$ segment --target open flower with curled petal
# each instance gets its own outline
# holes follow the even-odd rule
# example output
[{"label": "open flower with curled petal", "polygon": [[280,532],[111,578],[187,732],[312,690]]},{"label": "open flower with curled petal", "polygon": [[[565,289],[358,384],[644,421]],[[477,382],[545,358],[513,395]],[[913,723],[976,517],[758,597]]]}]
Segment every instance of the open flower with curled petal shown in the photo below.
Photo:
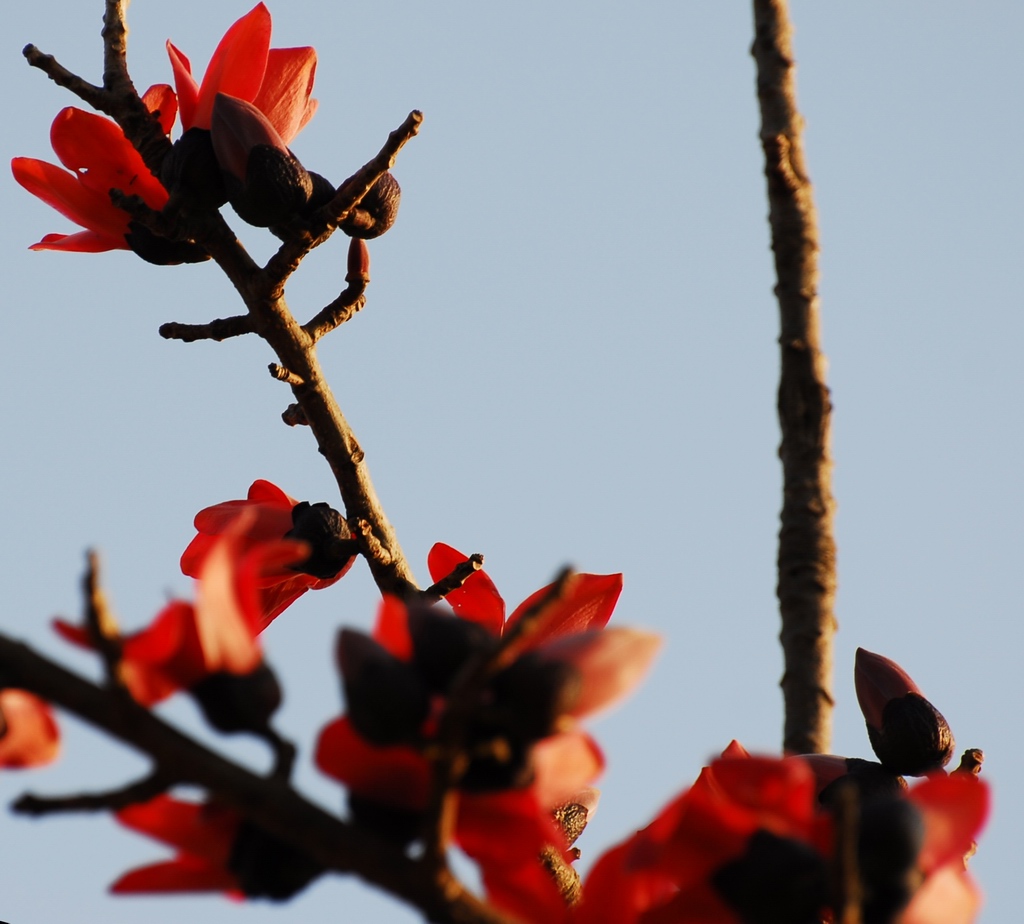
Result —
[{"label": "open flower with curled petal", "polygon": [[[151,209],[160,210],[168,200],[168,193],[150,171],[118,125],[106,117],[70,107],[59,112],[51,127],[51,144],[63,167],[32,158],[20,157],[12,159],[12,170],[17,181],[30,192],[85,229],[73,234],[48,234],[30,248],[34,250],[56,250],[91,253],[130,248],[128,237],[132,232],[129,215],[112,203],[109,191],[116,189],[126,194],[139,196]],[[169,133],[177,112],[174,92],[166,84],[149,88],[143,98],[147,108],[157,116],[165,133]]]},{"label": "open flower with curled petal", "polygon": [[134,869],[121,876],[110,888],[115,894],[222,892],[233,898],[265,898],[281,901],[291,898],[322,872],[321,868],[302,853],[245,820],[234,809],[216,804],[187,802],[159,795],[148,802],[130,806],[115,813],[116,819],[126,827],[154,838],[174,848],[177,852],[173,859]]},{"label": "open flower with curled petal", "polygon": [[181,570],[186,574],[197,578],[206,557],[222,535],[235,527],[240,518],[245,517],[246,528],[238,535],[237,551],[243,556],[262,545],[274,546],[284,539],[298,540],[306,544],[308,552],[303,558],[286,560],[271,554],[263,559],[263,569],[253,577],[259,596],[258,632],[262,630],[306,591],[325,588],[339,580],[354,563],[357,547],[341,514],[324,503],[299,502],[268,481],[258,479],[250,487],[246,499],[226,501],[201,510],[196,516],[194,524],[198,533],[181,556]]},{"label": "open flower with curled petal", "polygon": [[[416,838],[431,785],[431,755],[451,697],[461,695],[460,680],[468,666],[496,650],[505,625],[513,625],[537,604],[542,606],[534,633],[509,662],[496,666],[473,704],[458,702],[469,715],[461,746],[466,758],[454,785],[458,811],[453,840],[479,863],[490,900],[526,920],[555,921],[565,906],[550,876],[536,862],[543,848],[569,859],[565,837],[552,822],[552,812],[568,804],[585,815],[596,793],[589,789],[604,765],[596,744],[577,726],[580,719],[612,703],[634,686],[646,670],[658,646],[657,637],[632,629],[603,629],[621,589],[621,575],[574,575],[554,597],[549,587],[537,592],[505,622],[504,605],[486,575],[476,572],[455,596],[457,615],[434,608],[408,606],[394,597],[384,597],[373,636],[343,629],[337,652],[349,711],[322,732],[316,759],[320,768],[349,787],[349,805],[355,819],[401,841]],[[448,560],[430,565],[435,578],[459,557],[446,554]]]},{"label": "open flower with curled petal", "polygon": [[[264,662],[257,638],[262,617],[259,576],[305,557],[308,551],[302,543],[282,540],[267,542],[242,550],[248,522],[256,514],[248,513],[235,520],[205,553],[198,574],[196,603],[172,600],[146,629],[117,640],[120,647],[119,675],[135,699],[144,705],[153,705],[180,689],[191,692],[211,723],[222,731],[263,730],[282,699],[276,678]],[[87,629],[57,620],[54,627],[69,641],[92,648],[93,644]]]}]

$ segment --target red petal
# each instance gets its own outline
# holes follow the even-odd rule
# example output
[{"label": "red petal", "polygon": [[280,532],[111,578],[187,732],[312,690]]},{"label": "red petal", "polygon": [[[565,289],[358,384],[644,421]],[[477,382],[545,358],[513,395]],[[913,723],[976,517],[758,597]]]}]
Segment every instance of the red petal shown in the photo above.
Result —
[{"label": "red petal", "polygon": [[190,60],[168,40],[166,46],[174,77],[177,99],[180,112],[183,130],[188,130],[194,126],[196,109],[198,101],[199,87],[192,75]]},{"label": "red petal", "polygon": [[104,235],[91,231],[82,231],[74,234],[61,234],[53,233],[45,235],[39,242],[30,245],[29,249],[33,251],[57,251],[91,253],[106,252],[116,249],[128,249],[127,244],[123,245]]},{"label": "red petal", "polygon": [[[544,619],[544,624],[536,634],[528,647],[535,647],[547,640],[568,634],[603,628],[610,618],[622,589],[622,574],[598,575],[583,573],[574,576],[565,595],[551,606]],[[508,619],[506,625],[511,626],[528,610],[547,594],[551,584],[532,594],[520,604]]]},{"label": "red petal", "polygon": [[750,754],[737,740],[733,739],[720,755],[723,758],[747,758],[751,756]]},{"label": "red petal", "polygon": [[920,689],[903,669],[893,661],[882,656],[858,647],[855,658],[855,688],[861,710],[867,722],[875,728],[880,728],[882,724],[882,714],[887,703],[891,700],[913,692],[922,695]]},{"label": "red petal", "polygon": [[205,860],[209,863],[223,865],[227,863],[241,817],[232,810],[225,807],[181,801],[162,794],[147,802],[129,806],[114,813],[115,818],[126,827],[154,838],[183,852]]},{"label": "red petal", "polygon": [[239,890],[238,880],[222,866],[213,865],[193,857],[183,857],[174,860],[138,868],[126,873],[110,886],[110,891],[117,894],[148,893],[214,892],[231,892]]},{"label": "red petal", "polygon": [[261,2],[254,9],[234,23],[225,34],[214,53],[208,66],[201,85],[192,124],[201,128],[209,128],[213,105],[217,94],[221,93],[248,101],[253,100],[259,91],[266,70],[272,26],[271,16],[265,5]]},{"label": "red petal", "polygon": [[[74,222],[85,227],[107,243],[106,249],[129,249],[124,237],[128,229],[127,215],[114,207],[108,197],[100,195],[82,185],[75,176],[52,164],[31,158],[13,158],[12,171],[20,185]],[[54,240],[44,238],[35,249],[58,249]]]},{"label": "red petal", "polygon": [[299,502],[286,493],[279,487],[264,479],[258,479],[250,485],[247,494],[247,500],[290,510]]},{"label": "red petal", "polygon": [[569,714],[576,716],[583,716],[611,705],[631,691],[644,675],[660,645],[660,638],[653,634],[634,629],[615,628],[579,633],[562,637],[546,644],[539,650],[546,657],[571,663],[581,674],[581,691]]},{"label": "red petal", "polygon": [[408,614],[405,604],[396,597],[384,593],[377,615],[372,637],[390,653],[401,660],[410,661],[412,657],[412,644],[408,626]]},{"label": "red petal", "polygon": [[970,774],[954,772],[948,776],[938,773],[926,779],[908,792],[908,797],[922,813],[925,827],[925,839],[917,864],[927,873],[954,860],[962,860],[984,824],[989,810],[989,789],[985,782]]},{"label": "red petal", "polygon": [[531,788],[539,805],[549,810],[563,805],[579,792],[587,788],[600,776],[605,764],[603,754],[594,740],[582,732],[571,732],[550,737],[538,743],[533,750],[534,781]]},{"label": "red petal", "polygon": [[900,924],[972,924],[981,905],[981,896],[972,879],[961,869],[952,863],[934,872],[917,891],[907,908],[898,920]]},{"label": "red petal", "polygon": [[163,84],[151,86],[142,97],[143,102],[150,112],[157,115],[164,134],[169,135],[174,123],[178,109],[177,98],[174,91],[169,85]]},{"label": "red petal", "polygon": [[543,848],[549,844],[564,849],[564,836],[553,821],[549,812],[540,806],[531,789],[482,794],[460,793],[455,836],[459,847],[486,871],[488,866],[514,866],[526,862],[534,862]]},{"label": "red petal", "polygon": [[633,869],[630,860],[633,854],[635,837],[602,854],[585,880],[582,903],[576,910],[574,924],[603,924],[612,920],[618,924],[633,924],[638,921],[641,913],[666,900],[674,893],[675,889],[668,877],[653,871]]},{"label": "red petal", "polygon": [[[118,125],[111,120],[70,106],[58,113],[51,127],[51,144],[64,166],[75,173],[82,185],[109,200],[109,191],[116,188],[128,194],[141,196],[147,205],[155,209],[161,209],[168,199],[167,191],[150,172],[139,154],[127,139]],[[127,228],[127,215],[115,209]]]},{"label": "red petal", "polygon": [[[482,868],[482,878],[489,902],[507,912],[518,920],[551,924],[575,921],[560,894],[550,873],[534,859],[514,866],[488,865]],[[621,924],[617,918],[614,924]]]},{"label": "red petal", "polygon": [[327,725],[321,733],[317,745],[315,761],[322,772],[340,781],[353,792],[382,804],[418,811],[426,807],[430,783],[430,770],[427,760],[410,747],[374,747],[363,740],[352,728],[347,718],[342,717]]},{"label": "red petal", "polygon": [[0,715],[3,719],[0,728],[6,727],[0,737],[0,768],[21,769],[45,765],[56,759],[60,749],[59,731],[48,705],[42,700],[27,691],[9,688],[0,690]]},{"label": "red petal", "polygon": [[[471,575],[461,587],[447,595],[446,601],[461,618],[480,624],[496,635],[501,635],[505,612],[505,603],[488,575],[481,570]],[[468,560],[467,556],[445,543],[435,543],[428,554],[427,561],[432,581],[437,582],[448,576],[458,565]]]},{"label": "red petal", "polygon": [[317,60],[316,51],[310,47],[269,49],[265,75],[259,91],[253,102],[269,120],[285,143],[289,144],[315,112],[316,102],[310,99],[314,82]]}]

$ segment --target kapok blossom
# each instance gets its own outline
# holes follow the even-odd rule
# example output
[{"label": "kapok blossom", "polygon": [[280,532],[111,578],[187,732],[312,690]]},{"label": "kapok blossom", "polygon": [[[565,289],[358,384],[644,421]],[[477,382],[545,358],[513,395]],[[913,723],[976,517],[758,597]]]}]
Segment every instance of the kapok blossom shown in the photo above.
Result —
[{"label": "kapok blossom", "polygon": [[[600,857],[584,884],[582,903],[571,916],[572,924],[742,924],[748,922],[811,924],[831,919],[828,879],[835,838],[833,820],[817,803],[815,775],[804,758],[753,758],[734,742],[721,758],[704,769],[695,784],[667,805],[649,825]],[[987,814],[988,786],[967,773],[935,774],[910,790],[907,796],[863,803],[864,810],[872,813],[875,839],[883,831],[886,856],[893,869],[875,863],[869,872],[883,882],[865,882],[864,900],[883,902],[865,919],[906,924],[970,924],[978,903],[977,891],[964,869],[964,859]],[[903,838],[914,850],[902,857]],[[882,845],[864,845],[874,856]]]},{"label": "kapok blossom", "polygon": [[0,768],[21,769],[45,765],[56,759],[60,749],[59,730],[47,703],[27,691],[12,688],[0,689]]},{"label": "kapok blossom", "polygon": [[[109,195],[112,189],[140,197],[152,209],[161,210],[168,199],[168,193],[150,171],[118,125],[110,119],[69,106],[58,113],[51,127],[51,144],[64,168],[34,158],[20,157],[12,159],[12,172],[20,185],[86,230],[71,234],[49,233],[29,249],[95,253],[128,248],[129,215],[114,205]],[[149,88],[142,100],[151,113],[157,114],[163,132],[169,133],[177,111],[175,94],[167,84]]]},{"label": "kapok blossom", "polygon": [[121,876],[110,888],[116,894],[220,892],[232,898],[265,898],[281,901],[292,897],[322,872],[320,867],[299,851],[246,821],[233,809],[219,804],[186,802],[161,795],[147,802],[130,806],[115,813],[115,818],[126,827],[154,838],[176,849],[176,856],[172,859],[134,869]]},{"label": "kapok blossom", "polygon": [[[643,675],[659,644],[656,636],[628,629],[604,629],[621,589],[621,575],[576,575],[569,579],[560,597],[547,605],[536,631],[518,658],[493,676],[470,732],[469,749],[480,751],[469,762],[453,793],[457,816],[452,839],[479,864],[490,902],[526,921],[557,921],[566,908],[552,877],[536,861],[543,847],[554,850],[568,860],[564,833],[551,820],[554,809],[570,804],[593,807],[597,793],[590,788],[603,768],[604,759],[594,741],[576,726],[577,720],[623,696]],[[498,643],[500,632],[550,592],[543,587],[504,621],[504,604],[487,575],[476,571],[454,599],[457,616],[409,607],[394,597],[384,596],[372,637],[343,631],[338,650],[349,714],[328,725],[321,734],[315,758],[320,769],[349,787],[349,806],[357,820],[401,841],[415,838],[430,790],[431,765],[422,748],[428,748],[451,684],[468,659]],[[436,581],[466,558],[449,547],[434,546],[429,564]]]},{"label": "kapok blossom", "polygon": [[[181,571],[188,576],[198,577],[207,556],[222,535],[234,528],[240,518],[246,517],[246,529],[238,535],[238,553],[245,556],[262,545],[272,547],[297,530],[295,515],[308,511],[314,513],[326,505],[301,504],[269,481],[257,480],[249,488],[246,499],[226,501],[201,510],[195,517],[194,524],[198,534],[190,543],[181,557]],[[301,539],[313,546],[309,560],[298,559],[282,560],[271,554],[264,558],[264,567],[254,578],[259,596],[259,617],[256,631],[261,632],[282,612],[308,590],[323,589],[338,581],[351,567],[355,559],[346,542],[347,530],[339,514],[327,508],[331,521],[331,534],[321,528],[316,535],[301,534]],[[322,525],[318,519],[313,526]]]},{"label": "kapok blossom", "polygon": [[318,102],[311,98],[317,60],[313,47],[270,49],[272,18],[266,6],[262,2],[230,27],[216,48],[200,84],[193,77],[190,60],[168,40],[167,49],[173,71],[183,129],[210,129],[213,107],[218,93],[254,104],[268,120],[287,145],[313,116]]},{"label": "kapok blossom", "polygon": [[[153,705],[179,690],[191,690],[214,674],[246,676],[262,666],[262,654],[257,639],[262,617],[259,576],[305,557],[307,550],[302,543],[280,540],[243,548],[246,522],[256,515],[248,514],[236,519],[207,549],[198,570],[197,597],[194,605],[184,601],[171,601],[148,627],[121,639],[120,676],[134,698],[143,705]],[[87,647],[94,647],[86,629],[55,619],[55,629],[68,640]]]}]

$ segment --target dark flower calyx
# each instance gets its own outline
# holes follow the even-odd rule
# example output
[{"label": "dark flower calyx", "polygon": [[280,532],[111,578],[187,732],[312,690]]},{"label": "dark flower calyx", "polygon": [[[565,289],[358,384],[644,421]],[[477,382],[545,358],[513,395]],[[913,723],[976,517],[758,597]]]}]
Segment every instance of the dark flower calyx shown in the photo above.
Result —
[{"label": "dark flower calyx", "polygon": [[235,875],[245,895],[250,898],[264,898],[274,901],[286,901],[301,891],[325,870],[307,855],[247,821],[243,821],[239,827],[227,865],[229,871]]},{"label": "dark flower calyx", "polygon": [[266,116],[252,104],[224,94],[217,94],[211,118],[211,135],[214,152],[221,170],[230,203],[241,218],[248,223],[260,227],[286,224],[307,209],[315,185],[310,175],[288,148]]},{"label": "dark flower calyx", "polygon": [[710,880],[720,897],[736,911],[745,924],[818,924],[827,894],[827,871],[820,855],[805,843],[758,830],[749,838],[744,855],[718,869]]},{"label": "dark flower calyx", "polygon": [[883,764],[858,758],[845,758],[846,772],[821,789],[818,795],[819,803],[826,806],[834,806],[843,788],[850,786],[854,787],[860,802],[881,796],[896,797],[906,791],[907,785],[903,777],[886,768]]},{"label": "dark flower calyx", "polygon": [[903,797],[883,797],[865,800],[860,805],[857,839],[857,865],[863,893],[862,900],[863,920],[883,924],[895,921],[900,911],[907,905],[923,877],[915,864],[924,838],[923,822],[918,809]]},{"label": "dark flower calyx", "polygon": [[358,552],[358,544],[353,538],[343,515],[324,502],[313,504],[304,501],[297,504],[292,511],[293,527],[284,537],[299,540],[308,544],[312,551],[304,561],[292,566],[294,570],[322,579],[331,579],[347,567]]},{"label": "dark flower calyx", "polygon": [[441,610],[425,607],[410,607],[408,615],[408,625],[413,647],[413,664],[419,676],[431,691],[442,694],[448,693],[452,684],[468,660],[496,643],[495,637],[479,624],[459,618]]},{"label": "dark flower calyx", "polygon": [[210,259],[209,253],[201,246],[191,241],[177,241],[162,237],[137,221],[131,220],[129,224],[129,231],[124,237],[133,252],[147,262],[156,265],[177,265],[185,263],[199,263]]},{"label": "dark flower calyx", "polygon": [[493,697],[492,710],[496,720],[501,722],[508,733],[526,742],[533,742],[555,733],[558,719],[567,713],[579,697],[581,682],[579,671],[572,665],[563,661],[545,658],[535,653],[527,653],[496,675],[490,684]]},{"label": "dark flower calyx", "polygon": [[282,692],[275,674],[266,663],[262,662],[256,669],[247,674],[235,674],[220,672],[210,674],[193,686],[189,691],[201,708],[207,720],[214,728],[227,733],[246,731],[260,733],[267,729],[270,718],[282,703]]},{"label": "dark flower calyx", "polygon": [[349,720],[358,734],[370,743],[382,746],[411,742],[415,739],[429,711],[430,700],[428,692],[411,665],[397,658],[369,636],[355,630],[341,629],[337,647],[337,660],[341,670]]},{"label": "dark flower calyx", "polygon": [[173,198],[192,209],[217,209],[227,201],[227,193],[214,150],[210,130],[190,128],[176,141],[162,163],[159,179]]},{"label": "dark flower calyx", "polygon": [[390,229],[396,220],[401,198],[401,189],[396,179],[389,173],[384,173],[339,226],[349,236],[364,239],[376,238]]},{"label": "dark flower calyx", "polygon": [[944,767],[953,756],[955,744],[951,730],[946,720],[930,702],[918,693],[910,693],[889,701],[883,710],[881,727],[866,725],[872,748],[884,766],[895,773],[911,776],[919,776]]}]

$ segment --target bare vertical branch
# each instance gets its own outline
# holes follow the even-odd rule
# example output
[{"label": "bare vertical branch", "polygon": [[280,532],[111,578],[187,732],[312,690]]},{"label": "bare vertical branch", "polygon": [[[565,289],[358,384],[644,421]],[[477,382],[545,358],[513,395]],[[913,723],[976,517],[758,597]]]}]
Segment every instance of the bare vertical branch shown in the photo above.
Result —
[{"label": "bare vertical branch", "polygon": [[780,319],[781,374],[778,396],[784,488],[779,539],[777,593],[780,605],[785,671],[781,682],[785,701],[784,748],[797,753],[828,752],[831,735],[832,642],[836,626],[833,609],[836,581],[833,530],[834,500],[831,491],[830,423],[831,403],[825,380],[826,361],[820,347],[817,253],[819,249],[816,213],[802,145],[803,120],[797,110],[792,35],[787,0],[754,0],[755,36],[752,51],[757,67],[757,87],[761,118],[760,137],[764,153]]}]

